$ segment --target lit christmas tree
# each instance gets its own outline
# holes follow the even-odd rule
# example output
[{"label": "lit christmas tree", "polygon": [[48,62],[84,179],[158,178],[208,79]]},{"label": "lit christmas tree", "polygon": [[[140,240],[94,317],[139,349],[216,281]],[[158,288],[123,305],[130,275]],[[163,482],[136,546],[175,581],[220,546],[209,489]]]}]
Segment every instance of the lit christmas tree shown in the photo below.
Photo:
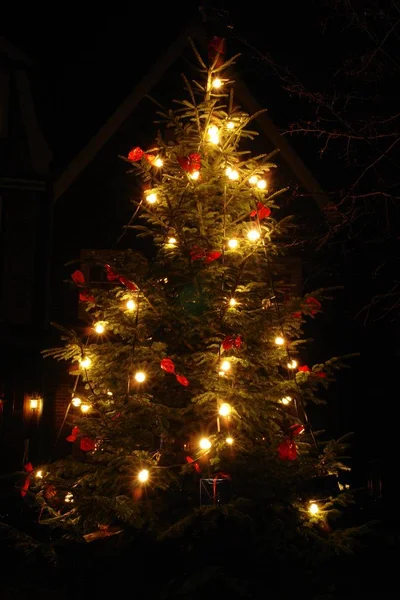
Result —
[{"label": "lit christmas tree", "polygon": [[102,267],[108,285],[93,290],[80,270],[72,274],[90,325],[90,334],[81,340],[75,332],[63,332],[64,345],[46,353],[76,366],[76,379],[68,414],[72,434],[67,438],[79,450],[71,457],[42,467],[35,491],[43,509],[41,518],[72,523],[82,534],[143,526],[164,530],[196,511],[200,504],[220,505],[241,498],[272,500],[297,511],[299,523],[324,522],[324,504],[303,493],[304,485],[318,476],[337,474],[340,465],[334,454],[339,444],[318,442],[306,413],[308,404],[321,401],[318,393],[332,381],[337,359],[309,367],[301,363],[303,324],[321,310],[321,290],[301,298],[293,296],[291,274],[281,257],[291,245],[294,227],[290,218],[277,219],[280,196],[287,191],[275,186],[272,155],[250,155],[253,118],[236,107],[230,76],[236,57],[223,63],[222,47],[216,44],[209,68],[195,50],[203,80],[190,82],[184,79],[187,98],[177,103],[177,109],[157,113],[162,130],[152,149],[132,148],[125,159],[143,184],[131,225],[140,237],[150,236],[156,252],[150,259],[126,250],[105,260],[93,254],[90,264]]}]

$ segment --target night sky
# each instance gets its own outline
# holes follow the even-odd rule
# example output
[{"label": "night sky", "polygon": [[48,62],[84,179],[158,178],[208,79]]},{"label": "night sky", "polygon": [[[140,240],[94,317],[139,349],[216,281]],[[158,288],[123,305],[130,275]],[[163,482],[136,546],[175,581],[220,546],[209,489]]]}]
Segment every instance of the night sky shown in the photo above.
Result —
[{"label": "night sky", "polygon": [[[35,94],[40,122],[54,155],[53,172],[58,174],[98,129],[163,51],[178,35],[187,22],[199,12],[199,2],[172,2],[159,5],[152,3],[132,3],[121,9],[108,4],[93,10],[89,16],[68,5],[56,5],[53,10],[42,10],[35,5],[24,9],[23,22],[20,14],[10,12],[0,33],[37,61],[33,69],[36,75]],[[333,393],[337,402],[330,418],[335,433],[356,432],[353,451],[360,469],[366,460],[378,458],[389,464],[396,459],[396,437],[390,424],[398,394],[396,367],[396,321],[380,320],[367,326],[356,315],[370,291],[370,275],[366,267],[370,257],[362,251],[343,257],[335,246],[324,258],[334,274],[334,282],[344,286],[318,324],[313,324],[311,334],[319,339],[317,346],[325,355],[360,352],[360,358],[351,361],[352,369],[341,375]],[[229,44],[243,54],[239,66],[252,90],[278,126],[284,129],[308,110],[307,105],[283,89],[282,83],[263,58],[263,53],[269,53],[282,68],[288,66],[308,88],[322,88],[328,83],[336,64],[359,48],[364,42],[347,29],[345,19],[332,21],[329,3],[313,2],[293,3],[287,0],[279,3],[265,3],[262,7],[248,2],[231,9],[230,2],[205,2],[206,11],[217,34],[226,33]],[[292,143],[320,183],[329,187],[333,177],[345,183],[347,174],[339,170],[337,157],[333,156],[328,166],[320,161],[315,142],[297,137]]]}]

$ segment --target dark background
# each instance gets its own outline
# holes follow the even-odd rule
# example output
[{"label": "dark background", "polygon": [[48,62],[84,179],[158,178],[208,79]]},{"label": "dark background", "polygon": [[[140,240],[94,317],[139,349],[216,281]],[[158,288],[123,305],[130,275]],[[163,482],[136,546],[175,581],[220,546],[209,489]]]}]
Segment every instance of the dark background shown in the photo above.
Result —
[{"label": "dark background", "polygon": [[[46,11],[35,5],[20,10],[7,8],[1,34],[36,59],[34,91],[39,119],[54,156],[53,173],[55,178],[105,121],[168,45],[178,36],[188,20],[199,14],[199,2],[175,2],[171,3],[109,4],[90,11],[83,6],[59,5]],[[397,362],[399,358],[398,321],[385,318],[365,325],[357,316],[370,294],[371,283],[368,265],[370,257],[363,251],[361,239],[351,253],[343,253],[337,245],[325,249],[317,257],[321,267],[320,276],[305,272],[311,287],[338,285],[343,287],[335,293],[335,300],[309,329],[309,334],[317,339],[310,355],[310,363],[336,355],[359,353],[359,357],[350,361],[351,370],[340,373],[337,384],[331,389],[328,413],[328,431],[337,436],[354,430],[352,450],[355,479],[364,482],[370,461],[378,461],[387,490],[396,485],[395,469],[397,461],[396,405],[398,397]],[[273,5],[248,2],[232,8],[228,2],[204,3],[209,26],[217,34],[228,34],[228,53],[239,50],[242,54],[238,69],[261,104],[267,108],[275,124],[283,129],[297,119],[300,111],[307,111],[307,107],[282,87],[282,82],[261,55],[269,52],[280,66],[288,66],[304,84],[316,89],[324,86],[334,64],[343,56],[358,49],[357,36],[347,31],[341,22],[330,20],[331,8],[330,3],[284,1]],[[329,164],[320,161],[315,142],[307,138],[293,138],[291,142],[322,187],[332,188],[332,177],[345,184],[347,176],[333,156]],[[81,231],[88,230],[87,241],[97,239],[100,247],[110,245],[110,231],[91,231],[91,216],[83,207],[81,213],[71,215],[70,224],[78,222]],[[116,155],[115,168],[119,176],[122,168]],[[60,249],[62,256],[55,256],[55,261],[66,258]],[[130,148],[120,148],[121,155]]]}]

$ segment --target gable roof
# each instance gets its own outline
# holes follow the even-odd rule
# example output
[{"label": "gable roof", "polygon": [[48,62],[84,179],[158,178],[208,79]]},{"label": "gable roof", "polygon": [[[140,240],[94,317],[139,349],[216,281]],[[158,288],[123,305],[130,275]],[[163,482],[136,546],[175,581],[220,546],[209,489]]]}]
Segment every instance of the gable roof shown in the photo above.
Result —
[{"label": "gable roof", "polygon": [[[203,47],[207,47],[207,38],[205,30],[197,19],[185,28],[180,35],[160,57],[149,71],[81,151],[74,158],[56,180],[53,189],[55,202],[63,195],[130,115],[144,97],[150,93],[152,89],[189,44],[189,39],[193,40]],[[270,141],[274,148],[279,149],[281,155],[303,186],[314,199],[321,210],[327,209],[328,198],[317,181],[287,140],[281,134],[268,115],[263,111],[256,119],[262,132]],[[254,97],[243,81],[236,81],[235,86],[235,94],[243,108],[252,115],[263,108]]]}]

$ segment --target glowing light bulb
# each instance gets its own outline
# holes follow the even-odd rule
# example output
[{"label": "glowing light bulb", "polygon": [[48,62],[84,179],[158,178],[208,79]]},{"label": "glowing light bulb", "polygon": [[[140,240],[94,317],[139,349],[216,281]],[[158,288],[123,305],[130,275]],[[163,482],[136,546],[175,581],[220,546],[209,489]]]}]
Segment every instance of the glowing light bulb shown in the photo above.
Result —
[{"label": "glowing light bulb", "polygon": [[35,398],[31,398],[33,399],[30,399],[30,406],[31,410],[37,410],[39,406],[39,399]]},{"label": "glowing light bulb", "polygon": [[149,471],[146,469],[142,469],[138,474],[138,480],[142,483],[144,483],[148,481],[149,477]]},{"label": "glowing light bulb", "polygon": [[287,365],[288,368],[291,369],[296,369],[298,365],[298,362],[294,359],[290,361]]},{"label": "glowing light bulb", "polygon": [[82,400],[78,397],[73,397],[71,401],[72,405],[76,407],[80,407],[82,403]]},{"label": "glowing light bulb", "polygon": [[146,198],[147,202],[149,202],[151,204],[155,203],[157,200],[157,194],[154,192],[152,192],[148,194],[147,193]]},{"label": "glowing light bulb", "polygon": [[279,336],[278,335],[275,339],[275,344],[279,346],[283,346],[285,343],[285,341],[283,337]]},{"label": "glowing light bulb", "polygon": [[126,302],[126,309],[129,311],[134,311],[136,307],[136,303],[131,299]]},{"label": "glowing light bulb", "polygon": [[233,438],[231,437],[227,437],[226,440],[225,440],[228,445],[232,445],[234,442]]},{"label": "glowing light bulb", "polygon": [[227,126],[228,129],[233,130],[235,127],[235,123],[232,121],[228,121],[226,126]]},{"label": "glowing light bulb", "polygon": [[43,478],[43,472],[42,470],[38,470],[35,475],[35,477],[40,479]]},{"label": "glowing light bulb", "polygon": [[309,506],[308,510],[311,515],[315,515],[320,512],[318,511],[320,510],[318,504],[314,502],[311,502],[309,505]]},{"label": "glowing light bulb", "polygon": [[266,180],[262,179],[259,179],[256,184],[259,189],[261,190],[266,189],[267,185],[267,184]]},{"label": "glowing light bulb", "polygon": [[232,298],[229,300],[229,304],[231,307],[235,307],[237,304],[237,303],[236,299]]},{"label": "glowing light bulb", "polygon": [[220,89],[223,85],[223,83],[221,79],[219,78],[215,78],[212,83],[212,87],[215,89]]},{"label": "glowing light bulb", "polygon": [[[200,175],[200,171],[193,171],[193,172],[189,174],[189,177],[193,180],[198,180]],[[218,143],[217,141],[216,143]]]},{"label": "glowing light bulb", "polygon": [[239,243],[237,239],[233,238],[228,241],[228,246],[230,249],[234,249],[238,247]]},{"label": "glowing light bulb", "polygon": [[226,360],[222,362],[220,366],[221,371],[225,373],[231,369],[231,365],[230,361]]},{"label": "glowing light bulb", "polygon": [[72,493],[68,492],[65,497],[64,501],[67,503],[72,503],[74,502],[73,495]]},{"label": "glowing light bulb", "polygon": [[292,400],[293,399],[289,396],[286,396],[281,399],[281,403],[285,405],[288,405]]},{"label": "glowing light bulb", "polygon": [[168,245],[173,246],[174,246],[178,243],[177,242],[176,238],[172,237],[168,239]]},{"label": "glowing light bulb", "polygon": [[222,403],[219,409],[219,415],[225,417],[229,416],[229,415],[231,412],[231,406],[227,403]]},{"label": "glowing light bulb", "polygon": [[84,369],[89,369],[91,365],[92,362],[90,358],[88,357],[83,357],[79,362],[81,368]]},{"label": "glowing light bulb", "polygon": [[217,126],[213,125],[209,127],[207,132],[208,134],[209,141],[214,144],[218,144],[219,142],[219,130]]},{"label": "glowing light bulb", "polygon": [[94,329],[97,334],[103,334],[105,330],[105,323],[103,322],[98,322],[94,325]]},{"label": "glowing light bulb", "polygon": [[239,175],[238,171],[235,170],[230,167],[227,167],[225,172],[229,179],[233,181],[235,181],[239,179]]},{"label": "glowing light bulb", "polygon": [[113,397],[113,392],[109,390],[105,393],[107,393],[107,395],[111,397],[112,395]]},{"label": "glowing light bulb", "polygon": [[211,442],[206,438],[202,438],[199,443],[200,448],[203,450],[209,450],[211,447]]},{"label": "glowing light bulb", "polygon": [[146,377],[145,373],[141,371],[137,371],[134,376],[135,380],[139,383],[143,383],[145,381]]},{"label": "glowing light bulb", "polygon": [[256,175],[254,175],[249,178],[249,182],[252,186],[253,185],[257,184],[258,178]]},{"label": "glowing light bulb", "polygon": [[164,162],[162,158],[161,157],[157,157],[154,161],[154,163],[153,163],[156,167],[161,168],[163,166]]},{"label": "glowing light bulb", "polygon": [[247,238],[251,241],[255,242],[256,241],[260,238],[260,233],[259,231],[255,229],[251,229],[247,234]]},{"label": "glowing light bulb", "polygon": [[86,414],[90,409],[91,408],[89,404],[87,403],[83,403],[80,405],[80,409],[82,413]]}]

